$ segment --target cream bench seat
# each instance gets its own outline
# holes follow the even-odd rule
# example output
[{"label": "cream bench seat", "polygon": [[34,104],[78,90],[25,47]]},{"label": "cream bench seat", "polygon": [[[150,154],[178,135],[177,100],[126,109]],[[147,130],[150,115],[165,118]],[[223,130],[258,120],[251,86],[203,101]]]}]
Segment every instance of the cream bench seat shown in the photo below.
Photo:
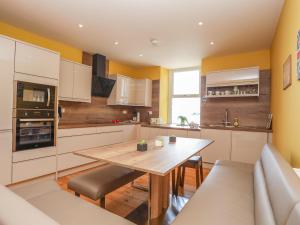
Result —
[{"label": "cream bench seat", "polygon": [[4,225],[84,225],[134,225],[133,223],[123,218],[96,206],[69,193],[61,189],[53,179],[32,184],[26,184],[19,187],[13,187],[10,189],[0,185],[0,224]]},{"label": "cream bench seat", "polygon": [[282,157],[278,151],[271,145],[265,145],[260,158],[255,165],[234,162],[232,161],[217,161],[215,165],[204,182],[179,214],[171,225],[181,225],[185,224],[194,225],[300,225],[300,180],[292,168]]}]

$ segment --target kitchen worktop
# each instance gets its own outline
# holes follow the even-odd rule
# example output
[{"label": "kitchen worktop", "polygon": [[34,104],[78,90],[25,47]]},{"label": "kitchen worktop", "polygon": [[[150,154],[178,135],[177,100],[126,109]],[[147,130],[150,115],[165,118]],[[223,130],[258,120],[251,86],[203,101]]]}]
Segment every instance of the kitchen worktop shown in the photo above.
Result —
[{"label": "kitchen worktop", "polygon": [[201,125],[200,128],[191,128],[188,126],[181,126],[174,124],[142,124],[143,127],[163,128],[166,129],[176,129],[183,130],[199,131],[202,129],[217,129],[224,130],[241,131],[260,132],[272,133],[272,130],[269,130],[265,128],[257,127],[244,126],[238,127],[233,127],[215,126],[212,127],[208,125]]},{"label": "kitchen worktop", "polygon": [[141,123],[127,122],[122,122],[120,123],[76,123],[64,124],[60,124],[58,125],[58,129],[64,129],[81,128],[96,127],[113,126],[131,125],[134,125],[139,124]]}]

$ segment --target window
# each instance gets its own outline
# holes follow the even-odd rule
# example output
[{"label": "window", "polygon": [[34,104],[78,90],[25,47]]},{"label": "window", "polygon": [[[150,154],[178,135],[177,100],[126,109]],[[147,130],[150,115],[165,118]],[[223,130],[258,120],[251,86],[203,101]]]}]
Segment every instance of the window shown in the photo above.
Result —
[{"label": "window", "polygon": [[186,69],[182,70],[174,70],[171,77],[171,85],[170,114],[171,112],[170,118],[170,122],[175,124],[179,124],[178,116],[183,116],[187,117],[189,123],[191,122],[200,123],[200,75],[198,69]]}]

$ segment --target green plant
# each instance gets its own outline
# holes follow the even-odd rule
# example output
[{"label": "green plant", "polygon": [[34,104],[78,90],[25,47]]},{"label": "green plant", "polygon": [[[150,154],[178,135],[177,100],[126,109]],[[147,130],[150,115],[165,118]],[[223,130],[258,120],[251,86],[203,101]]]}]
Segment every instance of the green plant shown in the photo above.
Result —
[{"label": "green plant", "polygon": [[141,144],[146,144],[146,140],[143,139],[139,141],[139,145],[140,144],[143,145]]},{"label": "green plant", "polygon": [[187,117],[183,116],[178,116],[178,118],[180,121],[180,125],[183,126],[188,124],[188,122]]}]

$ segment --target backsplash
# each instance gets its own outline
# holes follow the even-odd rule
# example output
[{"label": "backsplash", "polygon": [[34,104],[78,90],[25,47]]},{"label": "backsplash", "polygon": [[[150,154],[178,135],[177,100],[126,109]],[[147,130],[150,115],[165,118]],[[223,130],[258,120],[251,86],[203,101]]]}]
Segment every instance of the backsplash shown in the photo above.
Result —
[{"label": "backsplash", "polygon": [[[214,98],[202,100],[201,105],[201,124],[215,124],[219,123],[223,121],[225,117],[225,110],[228,109],[229,111],[229,120],[231,123],[236,116],[238,118],[241,126],[265,127],[268,113],[270,113],[270,102],[271,80],[271,70],[260,70],[260,84],[259,97],[220,98]],[[205,94],[206,77],[204,75],[201,79],[201,96],[204,96]]]},{"label": "backsplash", "polygon": [[[159,80],[154,80],[152,84],[152,107],[144,107],[122,106],[110,106],[106,105],[107,98],[99,97],[92,97],[92,103],[85,103],[65,101],[59,101],[59,103],[62,107],[64,111],[60,120],[60,125],[75,124],[80,124],[103,123],[111,123],[112,120],[118,119],[122,121],[127,120],[132,120],[135,111],[141,112],[141,122],[149,122],[148,111],[153,111],[151,117],[159,117]],[[126,111],[126,114],[123,113]]]}]

